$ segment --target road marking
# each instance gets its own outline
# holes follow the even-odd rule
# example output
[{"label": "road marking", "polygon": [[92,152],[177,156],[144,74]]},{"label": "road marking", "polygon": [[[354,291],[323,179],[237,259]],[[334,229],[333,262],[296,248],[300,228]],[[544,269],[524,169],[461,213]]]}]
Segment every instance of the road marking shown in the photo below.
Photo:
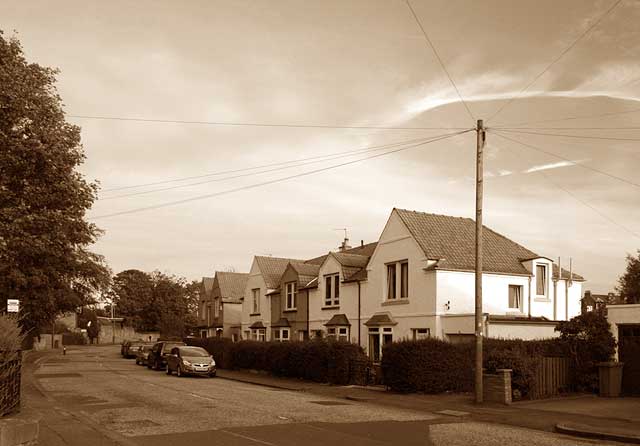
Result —
[{"label": "road marking", "polygon": [[224,432],[231,435],[258,443],[270,446],[277,446],[276,444],[265,441],[234,432],[222,429],[220,429],[219,432]]}]

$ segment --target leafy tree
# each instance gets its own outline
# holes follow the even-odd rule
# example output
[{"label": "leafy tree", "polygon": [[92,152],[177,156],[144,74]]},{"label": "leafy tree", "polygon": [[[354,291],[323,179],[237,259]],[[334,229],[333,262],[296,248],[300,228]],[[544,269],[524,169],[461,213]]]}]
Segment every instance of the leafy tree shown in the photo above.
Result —
[{"label": "leafy tree", "polygon": [[598,387],[598,372],[597,363],[601,362],[610,361],[614,354],[616,346],[616,342],[610,330],[610,325],[603,312],[586,312],[567,321],[560,321],[555,330],[560,332],[560,342],[564,344],[571,357],[574,382],[579,390],[595,391]]},{"label": "leafy tree", "polygon": [[85,214],[96,198],[97,185],[86,181],[77,169],[85,158],[78,127],[65,122],[61,99],[55,89],[56,70],[27,62],[19,42],[14,38],[6,40],[0,30],[0,295],[3,299],[12,298],[20,299],[23,317],[21,321],[23,331],[32,330],[37,334],[40,326],[49,326],[56,315],[86,304],[109,282],[109,272],[103,258],[87,249],[97,239],[101,232],[94,224],[85,221]]},{"label": "leafy tree", "polygon": [[110,291],[110,296],[114,305],[114,312],[117,317],[124,317],[137,329],[145,331],[149,331],[156,330],[160,319],[159,317],[160,311],[155,302],[154,293],[154,284],[150,275],[140,270],[131,269],[123,271],[114,276],[112,282],[112,287]]},{"label": "leafy tree", "polygon": [[617,290],[622,298],[623,298],[625,303],[632,304],[640,303],[640,250],[637,251],[637,258],[631,255],[627,255],[627,265],[625,273],[619,279],[619,284]]}]

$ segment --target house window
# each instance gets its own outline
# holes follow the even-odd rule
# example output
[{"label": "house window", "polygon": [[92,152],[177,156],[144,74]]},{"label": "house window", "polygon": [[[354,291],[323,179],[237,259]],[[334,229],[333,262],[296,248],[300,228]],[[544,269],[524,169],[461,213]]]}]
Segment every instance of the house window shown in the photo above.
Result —
[{"label": "house window", "polygon": [[401,292],[400,297],[403,298],[407,298],[408,296],[408,262],[402,262],[401,265]]},{"label": "house window", "polygon": [[219,312],[220,308],[219,307],[219,302],[217,297],[214,301],[214,317],[216,320],[219,316]]},{"label": "house window", "polygon": [[266,329],[252,329],[251,332],[251,338],[254,340],[263,342],[266,341]]},{"label": "house window", "polygon": [[420,340],[425,339],[430,337],[430,329],[428,328],[413,328],[412,331],[413,336],[413,340]]},{"label": "house window", "polygon": [[307,340],[307,332],[303,330],[300,330],[296,333],[298,333],[298,340],[300,341],[304,341],[306,338]]},{"label": "house window", "polygon": [[396,299],[396,263],[392,264],[387,264],[387,299],[389,300]]},{"label": "house window", "polygon": [[207,305],[205,311],[206,309],[206,317],[207,325],[211,325],[211,306],[209,305]]},{"label": "house window", "polygon": [[392,327],[370,327],[369,330],[369,354],[371,359],[375,362],[380,362],[382,355],[382,347],[387,344],[393,342],[393,338]]},{"label": "house window", "polygon": [[236,333],[232,333],[231,339],[232,337],[232,342],[238,342],[238,334]]},{"label": "house window", "polygon": [[386,296],[387,300],[395,300],[398,296],[401,298],[409,298],[409,266],[407,261],[401,261],[387,264],[387,269]]},{"label": "house window", "polygon": [[522,311],[522,306],[523,302],[522,295],[522,286],[518,285],[509,285],[509,290],[508,305],[509,309],[514,309]]},{"label": "house window", "polygon": [[547,284],[547,266],[539,264],[536,267],[536,294],[540,296],[546,296]]},{"label": "house window", "polygon": [[260,312],[260,290],[259,288],[257,289],[252,289],[252,293],[253,313],[256,314]]},{"label": "house window", "polygon": [[588,312],[592,312],[593,310],[593,306],[591,305],[587,305],[586,310]]},{"label": "house window", "polygon": [[323,337],[323,331],[321,330],[313,330],[313,337],[318,339],[322,339]]},{"label": "house window", "polygon": [[339,274],[325,276],[325,306],[335,306],[339,305],[340,286],[339,281]]},{"label": "house window", "polygon": [[279,329],[275,329],[274,332],[274,340],[280,342],[286,342],[290,340],[290,329],[288,328],[281,328]]},{"label": "house window", "polygon": [[251,331],[249,330],[245,330],[244,333],[244,340],[248,340],[251,339]]},{"label": "house window", "polygon": [[296,310],[297,290],[297,282],[290,282],[286,284],[286,301],[285,310]]},{"label": "house window", "polygon": [[328,327],[327,330],[327,338],[345,342],[348,342],[349,336],[349,327]]}]

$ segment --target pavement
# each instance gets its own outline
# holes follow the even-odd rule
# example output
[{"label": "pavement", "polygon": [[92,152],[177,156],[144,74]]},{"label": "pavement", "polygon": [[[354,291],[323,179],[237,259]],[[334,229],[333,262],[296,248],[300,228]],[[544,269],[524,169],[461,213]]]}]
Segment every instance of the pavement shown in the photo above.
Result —
[{"label": "pavement", "polygon": [[[248,445],[343,445],[358,446],[403,444],[482,445],[526,444],[543,445],[576,445],[609,444],[601,440],[579,439],[554,432],[557,423],[582,423],[591,427],[609,424],[620,429],[633,428],[637,423],[633,414],[628,418],[587,415],[577,412],[582,406],[574,401],[574,412],[560,412],[561,402],[545,401],[540,408],[532,404],[516,404],[510,407],[493,405],[474,406],[469,395],[399,395],[378,387],[336,386],[272,377],[268,375],[238,371],[218,370],[218,378],[179,378],[138,366],[120,357],[118,346],[69,347],[66,357],[57,352],[29,353],[25,358],[23,404],[24,410],[41,418],[41,445],[59,446],[70,445],[153,445],[157,446],[186,444],[243,446]],[[633,410],[640,401],[629,400],[625,410]],[[591,409],[597,406],[597,399],[590,398]]]}]

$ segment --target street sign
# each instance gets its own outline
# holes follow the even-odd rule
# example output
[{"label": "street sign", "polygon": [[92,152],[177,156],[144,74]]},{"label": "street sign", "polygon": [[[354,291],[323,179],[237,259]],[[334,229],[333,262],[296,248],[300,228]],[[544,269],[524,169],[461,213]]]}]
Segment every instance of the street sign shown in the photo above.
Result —
[{"label": "street sign", "polygon": [[17,299],[7,299],[7,312],[10,312],[15,313],[19,312],[19,300]]}]

